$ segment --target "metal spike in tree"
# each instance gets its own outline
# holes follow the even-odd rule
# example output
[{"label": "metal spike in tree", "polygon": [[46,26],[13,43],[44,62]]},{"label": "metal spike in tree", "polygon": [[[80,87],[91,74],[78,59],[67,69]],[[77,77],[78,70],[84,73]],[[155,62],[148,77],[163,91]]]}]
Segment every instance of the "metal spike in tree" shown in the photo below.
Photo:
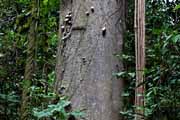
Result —
[{"label": "metal spike in tree", "polygon": [[145,0],[135,0],[135,18],[134,25],[135,31],[135,43],[136,61],[136,82],[135,99],[135,104],[136,108],[135,112],[136,112],[135,120],[142,120],[144,116],[144,109],[143,111],[144,103],[144,87],[143,83],[144,81],[144,77],[145,59]]}]

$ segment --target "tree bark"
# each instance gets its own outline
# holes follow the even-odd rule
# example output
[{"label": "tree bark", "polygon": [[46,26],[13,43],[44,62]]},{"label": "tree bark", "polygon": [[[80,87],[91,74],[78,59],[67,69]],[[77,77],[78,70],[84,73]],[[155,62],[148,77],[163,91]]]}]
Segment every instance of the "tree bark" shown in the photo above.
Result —
[{"label": "tree bark", "polygon": [[142,120],[144,116],[144,109],[143,111],[144,103],[144,77],[145,59],[145,0],[135,0],[135,17],[134,21],[135,29],[135,43],[136,61],[136,83],[135,98],[135,102],[136,110],[135,110],[137,115],[135,116],[135,120]]},{"label": "tree bark", "polygon": [[118,120],[121,118],[119,114],[122,107],[122,100],[121,93],[123,89],[123,81],[111,75],[114,74],[112,73],[121,71],[123,68],[122,62],[117,59],[114,55],[121,53],[122,49],[123,40],[123,36],[125,17],[124,6],[125,8],[125,0],[73,0],[65,0],[61,2],[60,17],[60,28],[64,24],[64,20],[66,15],[70,11],[72,11],[72,26],[65,26],[65,31],[70,32],[65,34],[60,31],[61,39],[59,43],[57,56],[56,75],[57,79],[55,85],[56,91],[59,91],[70,97],[72,103],[72,107],[78,109],[85,109],[86,116],[85,120]]},{"label": "tree bark", "polygon": [[24,76],[22,94],[21,102],[20,115],[20,120],[24,120],[28,119],[30,115],[29,108],[29,97],[28,95],[29,91],[29,87],[31,86],[34,70],[35,68],[34,63],[35,47],[35,21],[33,20],[31,25],[30,28],[28,38],[27,58],[26,63]]},{"label": "tree bark", "polygon": [[35,51],[36,45],[37,33],[37,29],[38,21],[36,19],[38,10],[39,10],[37,6],[39,6],[39,0],[33,0],[31,4],[32,4],[32,9],[31,11],[32,15],[29,19],[29,24],[30,22],[28,35],[27,40],[28,40],[27,49],[27,56],[25,70],[23,83],[22,94],[21,102],[20,113],[20,120],[26,120],[31,118],[32,114],[30,110],[30,96],[28,95],[30,91],[29,90],[32,84],[33,75],[35,70]]}]

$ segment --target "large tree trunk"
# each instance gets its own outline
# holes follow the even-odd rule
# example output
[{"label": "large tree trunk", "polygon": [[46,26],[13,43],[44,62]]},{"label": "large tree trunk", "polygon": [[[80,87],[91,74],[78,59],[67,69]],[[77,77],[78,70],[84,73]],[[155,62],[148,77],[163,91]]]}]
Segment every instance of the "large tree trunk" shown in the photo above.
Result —
[{"label": "large tree trunk", "polygon": [[[121,52],[122,48],[123,38],[124,22],[125,18],[124,13],[125,0],[65,0],[61,3],[60,18],[60,25],[62,25],[64,18],[68,11],[72,11],[73,20],[73,24],[70,28],[69,32],[72,33],[70,37],[60,41],[58,49],[58,53],[56,70],[57,80],[55,86],[57,91],[65,89],[65,95],[70,96],[72,103],[73,108],[85,109],[86,116],[86,120],[119,120],[120,118],[119,113],[122,107],[122,99],[121,94],[123,87],[123,82],[112,75],[115,72],[121,71],[123,67],[121,62],[115,57],[116,54]],[[102,27],[106,27],[106,31],[102,31]],[[60,37],[64,36],[60,31]],[[90,9],[93,5],[94,11]],[[90,15],[86,14],[89,10]]]}]

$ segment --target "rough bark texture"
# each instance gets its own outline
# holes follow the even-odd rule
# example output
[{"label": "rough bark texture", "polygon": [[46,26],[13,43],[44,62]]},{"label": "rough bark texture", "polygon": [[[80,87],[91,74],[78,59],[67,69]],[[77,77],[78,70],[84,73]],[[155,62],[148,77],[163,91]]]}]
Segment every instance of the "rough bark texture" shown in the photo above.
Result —
[{"label": "rough bark texture", "polygon": [[21,108],[20,113],[21,111],[20,120],[24,120],[28,119],[28,118],[30,114],[28,109],[29,107],[29,98],[28,93],[31,81],[33,77],[33,75],[35,68],[34,64],[35,54],[35,42],[36,38],[35,35],[36,37],[35,28],[36,23],[33,19],[32,21],[28,35],[28,40],[27,57],[25,70],[24,77],[25,78],[24,81],[28,81],[30,82],[25,82],[23,83],[28,83],[30,84],[25,84],[23,87],[21,103]]},{"label": "rough bark texture", "polygon": [[[55,86],[57,91],[64,89],[65,86],[65,94],[71,97],[72,105],[73,108],[86,109],[84,112],[86,113],[86,120],[119,120],[120,118],[119,112],[122,105],[122,99],[121,94],[123,87],[123,82],[112,75],[115,72],[121,71],[123,67],[121,62],[114,55],[121,52],[123,42],[124,16],[124,12],[125,0],[64,0],[61,5],[60,16],[60,25],[62,25],[65,16],[69,11],[73,10],[73,22],[71,34],[71,37],[64,41],[60,41],[58,49],[57,63],[56,70],[57,80]],[[104,37],[102,34],[102,28],[106,26],[106,34]],[[90,10],[93,5],[94,9],[94,13]],[[89,11],[90,15],[88,16],[86,15],[86,11]]]},{"label": "rough bark texture", "polygon": [[[136,87],[137,87],[135,91],[135,104],[137,107],[136,111],[137,115],[136,114],[135,120],[142,120],[144,115],[144,109],[143,111],[144,103],[144,84],[142,84],[144,81],[144,77],[145,59],[145,0],[135,0],[135,21],[134,26],[135,24],[135,42],[136,60]],[[143,85],[140,85],[141,84]]]},{"label": "rough bark texture", "polygon": [[22,96],[21,101],[20,116],[20,120],[25,120],[30,119],[32,113],[30,111],[30,101],[29,90],[30,87],[32,82],[33,76],[35,69],[35,53],[36,43],[37,37],[36,39],[37,33],[37,26],[38,22],[35,18],[37,15],[36,11],[37,7],[38,4],[39,6],[39,0],[33,0],[31,4],[32,4],[32,15],[29,20],[29,29],[28,36],[27,40],[28,40],[27,52],[27,56],[25,70],[23,83]]}]

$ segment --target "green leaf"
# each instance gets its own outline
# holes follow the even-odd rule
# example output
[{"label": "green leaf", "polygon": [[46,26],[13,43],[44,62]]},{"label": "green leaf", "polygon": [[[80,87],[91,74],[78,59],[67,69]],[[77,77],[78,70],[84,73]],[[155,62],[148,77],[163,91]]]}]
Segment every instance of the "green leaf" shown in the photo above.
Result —
[{"label": "green leaf", "polygon": [[0,53],[0,58],[4,57],[4,54]]},{"label": "green leaf", "polygon": [[46,5],[47,5],[49,0],[43,0],[43,4]]},{"label": "green leaf", "polygon": [[174,36],[172,40],[173,40],[173,43],[178,43],[176,42],[180,41],[180,34],[175,36]]},{"label": "green leaf", "polygon": [[123,93],[122,96],[125,97],[129,97],[131,95],[127,92],[125,93]]},{"label": "green leaf", "polygon": [[70,114],[76,117],[85,117],[85,113],[79,110],[77,110],[70,113]]},{"label": "green leaf", "polygon": [[179,8],[180,10],[180,4],[179,4],[175,6],[174,11],[178,10]]},{"label": "green leaf", "polygon": [[31,81],[29,80],[23,80],[22,83],[24,89],[29,89],[29,88],[31,85]]},{"label": "green leaf", "polygon": [[129,76],[133,78],[135,77],[135,73],[128,73]]},{"label": "green leaf", "polygon": [[113,73],[113,75],[118,77],[122,77],[122,75],[123,75],[127,72],[121,72],[117,73]]},{"label": "green leaf", "polygon": [[15,103],[19,103],[18,96],[11,93],[12,94],[5,95],[7,94],[0,94],[0,99],[3,99],[1,100],[11,102]]},{"label": "green leaf", "polygon": [[53,115],[53,113],[58,112],[62,114],[63,116],[67,113],[64,112],[64,107],[70,105],[70,101],[63,100],[59,100],[61,101],[57,103],[59,104],[52,104],[48,105],[48,108],[41,111],[37,110],[39,109],[34,109],[34,116],[38,117],[39,118],[48,117]]}]

